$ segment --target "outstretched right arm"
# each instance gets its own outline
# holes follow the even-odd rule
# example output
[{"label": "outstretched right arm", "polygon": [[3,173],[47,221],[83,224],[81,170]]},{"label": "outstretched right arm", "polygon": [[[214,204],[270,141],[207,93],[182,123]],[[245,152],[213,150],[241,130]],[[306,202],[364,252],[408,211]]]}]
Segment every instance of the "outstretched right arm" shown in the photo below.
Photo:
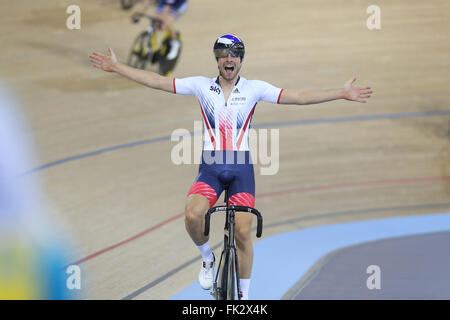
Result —
[{"label": "outstretched right arm", "polygon": [[129,79],[151,88],[161,90],[172,93],[174,92],[173,84],[173,80],[153,72],[137,69],[118,62],[116,56],[111,48],[109,48],[109,56],[104,54],[95,52],[89,55],[92,66],[108,72],[114,72]]}]

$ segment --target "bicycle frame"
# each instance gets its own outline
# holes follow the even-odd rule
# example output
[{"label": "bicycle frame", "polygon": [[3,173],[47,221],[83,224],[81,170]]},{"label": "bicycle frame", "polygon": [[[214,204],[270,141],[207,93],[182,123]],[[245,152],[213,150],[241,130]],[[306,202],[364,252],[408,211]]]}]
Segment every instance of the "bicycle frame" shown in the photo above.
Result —
[{"label": "bicycle frame", "polygon": [[[236,212],[248,212],[257,215],[257,231],[256,236],[259,238],[262,234],[262,227],[263,223],[262,216],[255,208],[250,207],[229,205],[228,192],[228,187],[225,190],[225,198],[226,206],[222,206],[214,207],[208,210],[205,215],[205,226],[204,235],[208,237],[210,229],[210,218],[211,214],[220,211],[226,211],[226,218],[224,232],[224,243],[219,264],[218,271],[215,278],[213,294],[217,300],[234,300],[234,280],[236,280],[237,293],[238,299],[241,299],[240,293],[238,260],[237,251],[235,247],[235,216]],[[219,285],[217,281],[219,277]],[[222,264],[222,260],[225,262]]]},{"label": "bicycle frame", "polygon": [[[165,76],[169,76],[170,72],[174,69],[178,60],[179,52],[177,57],[171,60],[166,59],[167,48],[170,46],[170,39],[167,33],[165,34],[161,44],[163,49],[158,50],[156,32],[162,24],[162,20],[158,18],[140,13],[135,13],[132,18],[134,23],[138,23],[142,17],[149,20],[150,24],[145,31],[142,31],[135,40],[131,51],[128,57],[127,64],[130,66],[144,70],[149,62],[152,64],[158,63],[159,67],[158,73]],[[181,48],[179,50],[180,53]]]},{"label": "bicycle frame", "polygon": [[155,36],[156,26],[157,21],[153,17],[142,14],[135,14],[132,18],[134,23],[138,23],[142,17],[148,18],[150,23],[146,30],[141,32],[134,41],[132,47],[131,51],[128,56],[127,63],[129,66],[141,69],[145,69],[146,64],[149,63],[153,56],[156,49],[156,40]]}]

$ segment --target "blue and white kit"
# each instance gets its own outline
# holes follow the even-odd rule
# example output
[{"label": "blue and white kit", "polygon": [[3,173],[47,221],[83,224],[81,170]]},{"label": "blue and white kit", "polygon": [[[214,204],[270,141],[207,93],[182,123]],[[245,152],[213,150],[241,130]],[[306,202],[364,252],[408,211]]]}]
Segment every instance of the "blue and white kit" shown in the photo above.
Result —
[{"label": "blue and white kit", "polygon": [[198,175],[188,194],[202,194],[208,199],[210,206],[214,205],[222,192],[224,186],[219,180],[218,175],[225,170],[232,172],[235,178],[231,184],[229,190],[230,204],[254,207],[255,190],[253,166],[250,161],[238,162],[221,161],[212,163],[203,160],[207,157],[209,158],[213,155],[222,154],[218,158],[229,159],[226,155],[231,153],[240,160],[239,154],[250,160],[249,149],[249,130],[251,122],[257,103],[262,100],[274,104],[278,103],[283,90],[263,81],[257,80],[249,80],[239,77],[226,102],[218,78],[210,78],[198,76],[179,79],[173,78],[173,89],[176,94],[196,96],[200,104],[203,120],[204,133],[203,138],[203,155]]}]

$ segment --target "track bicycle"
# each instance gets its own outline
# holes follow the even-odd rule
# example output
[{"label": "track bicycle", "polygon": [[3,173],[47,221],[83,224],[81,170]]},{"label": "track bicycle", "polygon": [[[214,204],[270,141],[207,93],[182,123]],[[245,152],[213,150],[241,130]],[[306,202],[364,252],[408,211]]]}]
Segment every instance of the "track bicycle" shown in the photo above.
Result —
[{"label": "track bicycle", "polygon": [[224,232],[224,238],[223,247],[218,267],[218,271],[215,277],[211,294],[217,300],[235,300],[236,297],[241,300],[239,281],[239,276],[238,259],[234,236],[235,234],[235,216],[237,212],[247,212],[256,215],[257,219],[257,230],[256,235],[259,239],[262,234],[263,221],[262,216],[259,211],[251,207],[230,205],[228,194],[229,188],[232,178],[224,178],[224,175],[220,175],[219,178],[225,186],[225,206],[221,206],[213,207],[206,212],[205,217],[205,226],[204,235],[208,237],[210,229],[210,218],[211,214],[221,211],[226,213],[226,218]]},{"label": "track bicycle", "polygon": [[[160,48],[158,50],[158,43],[156,30],[160,28],[162,22],[160,19],[141,13],[137,13],[133,15],[132,19],[134,23],[138,23],[143,17],[148,19],[150,23],[146,30],[142,31],[135,39],[128,57],[127,64],[132,67],[145,70],[149,64],[158,64],[158,68],[157,72],[162,75],[167,76],[170,74],[175,67],[181,52],[181,47],[179,50],[178,55],[173,59],[169,60],[165,57],[170,50],[170,44],[171,40],[168,33],[166,32],[162,40]],[[177,39],[181,42],[180,35]]]}]

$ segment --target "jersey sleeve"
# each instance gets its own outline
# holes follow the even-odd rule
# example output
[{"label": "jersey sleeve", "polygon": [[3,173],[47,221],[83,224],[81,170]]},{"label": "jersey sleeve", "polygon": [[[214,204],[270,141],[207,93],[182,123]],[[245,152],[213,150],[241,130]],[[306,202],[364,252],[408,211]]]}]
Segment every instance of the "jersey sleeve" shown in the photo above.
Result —
[{"label": "jersey sleeve", "polygon": [[185,78],[174,78],[173,81],[173,89],[175,94],[188,95],[193,95],[197,96],[198,91],[201,84],[203,80],[202,77],[189,77]]},{"label": "jersey sleeve", "polygon": [[254,83],[257,96],[259,99],[257,100],[262,100],[271,103],[278,104],[283,89],[281,88],[276,87],[264,81],[257,80],[253,80]]}]

